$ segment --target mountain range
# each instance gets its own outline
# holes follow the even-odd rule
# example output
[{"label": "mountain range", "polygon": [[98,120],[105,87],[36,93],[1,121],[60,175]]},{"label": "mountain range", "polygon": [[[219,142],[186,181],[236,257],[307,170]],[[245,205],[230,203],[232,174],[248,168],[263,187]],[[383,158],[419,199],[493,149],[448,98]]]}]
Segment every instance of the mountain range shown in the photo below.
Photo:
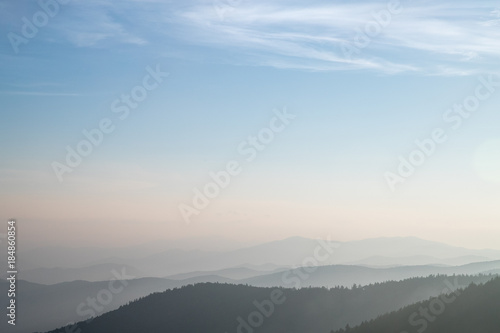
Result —
[{"label": "mountain range", "polygon": [[[78,279],[97,281],[106,279],[114,266],[127,266],[129,270],[135,272],[137,278],[144,277],[167,277],[185,274],[192,276],[213,275],[237,279],[260,275],[258,272],[241,275],[221,272],[223,270],[240,268],[268,272],[306,265],[304,261],[312,258],[319,247],[327,247],[331,252],[318,261],[317,265],[352,265],[376,267],[386,267],[420,265],[461,265],[477,262],[500,260],[500,250],[479,250],[456,247],[411,237],[389,238],[380,238],[346,242],[322,241],[298,237],[285,239],[233,250],[216,251],[168,249],[164,250],[168,245],[161,246],[156,243],[150,246],[133,247],[117,249],[98,249],[44,248],[27,251],[21,254],[19,278],[33,283],[51,284]],[[0,262],[3,268],[6,263]]]},{"label": "mountain range", "polygon": [[[354,288],[308,288],[298,289],[276,288],[260,288],[241,285],[202,283],[150,295],[91,320],[76,323],[74,327],[85,333],[96,333],[119,332],[125,333],[152,332],[176,332],[180,333],[197,332],[222,333],[227,332],[247,333],[260,332],[265,333],[278,332],[299,333],[312,332],[323,333],[349,325],[353,326],[426,299],[440,295],[443,291],[460,293],[461,289],[475,279],[477,283],[488,282],[492,277],[475,278],[459,276],[451,277],[437,276],[432,277],[407,279],[399,282],[389,282]],[[60,328],[49,333],[63,333],[66,329]],[[397,332],[391,329],[379,332]]]}]

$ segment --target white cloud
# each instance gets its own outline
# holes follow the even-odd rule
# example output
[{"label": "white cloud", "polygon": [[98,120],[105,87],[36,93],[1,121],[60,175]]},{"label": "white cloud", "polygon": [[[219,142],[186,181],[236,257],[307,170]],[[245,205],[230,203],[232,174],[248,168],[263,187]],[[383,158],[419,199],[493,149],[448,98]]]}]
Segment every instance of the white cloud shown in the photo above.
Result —
[{"label": "white cloud", "polygon": [[79,2],[73,7],[69,7],[67,13],[59,16],[61,20],[54,22],[54,27],[73,44],[78,47],[110,46],[109,42],[129,44],[143,45],[148,42],[130,31],[133,26],[127,26],[126,22],[119,22],[118,16],[110,3],[106,1],[92,1],[85,3]]},{"label": "white cloud", "polygon": [[[372,14],[387,9],[389,1],[336,1],[316,0],[312,1],[256,0],[227,1],[221,0],[187,0],[183,2],[152,0],[146,2],[135,0],[125,0],[118,3],[107,0],[76,1],[50,25],[77,47],[92,47],[111,48],[118,44],[129,44],[148,48],[158,54],[178,54],[182,52],[198,52],[210,57],[213,52],[203,52],[208,48],[215,53],[218,61],[226,54],[233,54],[232,59],[240,65],[251,65],[322,71],[347,70],[374,70],[386,73],[417,72],[426,75],[464,75],[493,70],[500,53],[499,9],[492,7],[490,1],[422,1],[400,0],[403,10],[400,14],[393,14],[390,22],[352,57],[346,57],[340,45],[354,45],[354,39],[367,24],[375,20]],[[172,46],[172,38],[190,47],[174,49],[180,44]],[[189,58],[194,58],[189,54],[184,54]]]},{"label": "white cloud", "polygon": [[243,0],[238,7],[234,8],[221,18],[211,6],[204,4],[192,7],[177,13],[177,23],[185,29],[179,37],[187,41],[205,46],[212,46],[227,51],[254,54],[256,64],[288,68],[320,70],[375,69],[386,72],[419,71],[426,74],[462,74],[487,70],[491,60],[500,57],[500,31],[484,25],[484,17],[496,12],[481,3],[460,4],[452,3],[410,3],[402,1],[404,12],[393,16],[390,24],[378,35],[373,37],[369,45],[361,49],[360,54],[350,59],[344,57],[340,49],[342,43],[352,44],[358,30],[364,28],[367,23],[374,20],[372,13],[386,9],[386,2],[317,5],[313,6],[291,7],[280,1],[265,5]]}]

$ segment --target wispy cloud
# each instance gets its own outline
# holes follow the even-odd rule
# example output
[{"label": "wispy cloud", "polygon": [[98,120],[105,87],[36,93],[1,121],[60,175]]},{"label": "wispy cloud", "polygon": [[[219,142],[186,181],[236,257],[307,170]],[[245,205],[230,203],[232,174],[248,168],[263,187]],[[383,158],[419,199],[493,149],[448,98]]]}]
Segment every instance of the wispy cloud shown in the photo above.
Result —
[{"label": "wispy cloud", "polygon": [[76,10],[59,23],[58,28],[69,41],[78,47],[83,47],[102,46],[101,43],[105,46],[111,46],[105,44],[107,42],[131,44],[142,45],[148,42],[127,30],[131,28],[120,22],[117,17],[114,18],[109,14],[98,7],[90,6],[86,5],[84,11]]},{"label": "wispy cloud", "polygon": [[413,71],[434,75],[466,75],[487,69],[500,54],[500,31],[489,24],[484,24],[490,16],[498,16],[498,11],[488,7],[483,3],[460,4],[452,3],[420,3],[400,1],[404,10],[399,15],[393,15],[391,23],[385,27],[380,35],[372,38],[370,45],[364,49],[360,55],[351,59],[346,59],[339,50],[342,43],[351,43],[355,35],[368,22],[374,20],[372,13],[385,9],[386,3],[366,3],[336,4],[296,7],[290,7],[279,1],[273,4],[261,5],[245,1],[222,20],[209,5],[194,6],[178,14],[179,24],[187,27],[182,38],[202,44],[244,53],[254,52],[259,64],[278,67],[319,70],[373,69],[390,73]]},{"label": "wispy cloud", "polygon": [[341,48],[344,44],[352,44],[359,33],[364,30],[367,24],[375,21],[373,14],[387,9],[389,1],[359,1],[353,2],[317,0],[308,2],[273,0],[239,1],[222,18],[213,0],[188,0],[181,2],[152,0],[148,1],[126,0],[117,3],[106,0],[76,1],[53,25],[60,35],[77,47],[91,47],[110,48],[117,44],[127,44],[144,47],[159,53],[177,53],[172,50],[172,38],[191,47],[181,52],[198,52],[208,48],[216,52],[205,52],[207,57],[214,55],[219,60],[226,54],[238,54],[230,61],[238,61],[238,65],[264,66],[319,71],[352,70],[371,70],[387,73],[411,72],[426,75],[464,75],[493,70],[500,54],[500,10],[492,6],[491,1],[421,1],[401,0],[402,13],[391,15],[391,20],[363,49],[352,57],[346,57]]}]

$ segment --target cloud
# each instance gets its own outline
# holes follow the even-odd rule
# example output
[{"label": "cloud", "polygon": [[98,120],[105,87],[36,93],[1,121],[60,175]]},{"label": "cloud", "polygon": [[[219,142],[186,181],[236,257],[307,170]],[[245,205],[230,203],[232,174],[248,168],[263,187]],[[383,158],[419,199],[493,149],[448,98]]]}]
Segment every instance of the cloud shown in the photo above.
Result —
[{"label": "cloud", "polygon": [[133,26],[126,20],[126,16],[135,14],[135,10],[130,10],[124,15],[119,6],[108,1],[91,1],[85,2],[79,1],[75,1],[75,3],[65,8],[67,12],[61,13],[58,17],[59,20],[54,20],[53,27],[60,34],[64,36],[66,40],[78,47],[112,47],[113,44],[128,44],[143,45],[148,42],[137,35],[133,31]]},{"label": "cloud", "polygon": [[317,70],[342,70],[363,69],[376,70],[388,73],[415,72],[434,75],[442,73],[446,75],[484,72],[500,54],[500,32],[483,23],[498,12],[478,2],[437,3],[401,1],[403,9],[401,13],[391,15],[390,23],[380,29],[378,34],[370,38],[370,42],[352,57],[345,57],[340,46],[344,45],[357,46],[355,39],[368,24],[375,22],[374,13],[387,10],[387,2],[365,2],[345,4],[287,5],[280,1],[271,1],[265,5],[260,2],[241,1],[239,6],[225,11],[222,18],[211,5],[201,4],[177,13],[177,23],[184,28],[181,38],[189,42],[243,54],[253,53],[255,64],[278,67]]},{"label": "cloud", "polygon": [[[492,7],[490,1],[428,1],[400,0],[402,11],[390,14],[390,20],[366,40],[364,30],[374,28],[377,13],[387,13],[389,1],[338,1],[312,0],[307,2],[290,0],[187,0],[182,2],[153,0],[146,1],[125,0],[118,3],[107,0],[75,1],[51,23],[51,28],[73,45],[82,48],[111,48],[123,44],[162,54],[171,54],[192,59],[194,53],[203,54],[206,61],[225,59],[238,65],[261,66],[315,71],[368,70],[389,74],[400,73],[419,73],[425,75],[467,75],[496,70],[495,65],[500,54],[500,9]],[[346,47],[356,47],[356,53],[346,54]]]}]

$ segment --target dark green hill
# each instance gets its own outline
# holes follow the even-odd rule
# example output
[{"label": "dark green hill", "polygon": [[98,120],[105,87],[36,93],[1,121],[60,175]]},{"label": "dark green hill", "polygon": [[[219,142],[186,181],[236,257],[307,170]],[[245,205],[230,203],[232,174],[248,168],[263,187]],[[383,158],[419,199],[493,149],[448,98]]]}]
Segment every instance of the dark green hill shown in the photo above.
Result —
[{"label": "dark green hill", "polygon": [[483,285],[477,285],[473,284],[461,291],[456,295],[443,296],[414,304],[392,313],[383,316],[354,328],[342,330],[336,332],[363,333],[449,333],[495,333],[500,332],[500,278],[497,278]]},{"label": "dark green hill", "polygon": [[[330,289],[324,288],[285,289],[263,288],[239,285],[204,283],[153,294],[96,318],[89,322],[82,322],[77,325],[81,333],[106,333],[110,332],[131,333],[167,332],[184,333],[202,332],[207,333],[229,333],[233,332],[250,333],[285,332],[289,333],[326,332],[343,327],[347,324],[357,324],[432,296],[438,295],[451,284],[467,285],[473,281],[488,281],[492,276],[472,277],[458,277],[433,276],[425,278],[414,278],[402,281],[381,283],[368,286],[349,289],[343,287]],[[78,332],[59,328],[51,333]]]}]

